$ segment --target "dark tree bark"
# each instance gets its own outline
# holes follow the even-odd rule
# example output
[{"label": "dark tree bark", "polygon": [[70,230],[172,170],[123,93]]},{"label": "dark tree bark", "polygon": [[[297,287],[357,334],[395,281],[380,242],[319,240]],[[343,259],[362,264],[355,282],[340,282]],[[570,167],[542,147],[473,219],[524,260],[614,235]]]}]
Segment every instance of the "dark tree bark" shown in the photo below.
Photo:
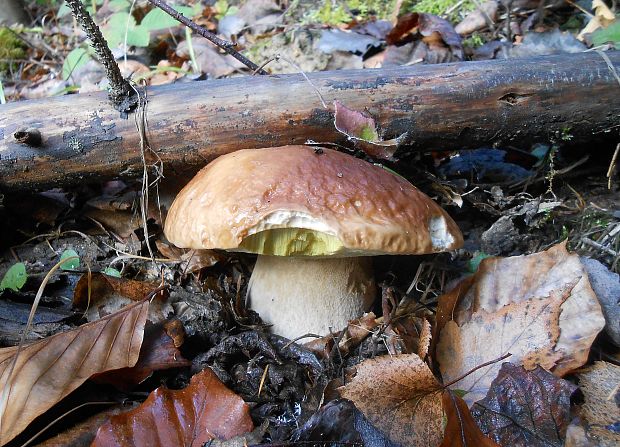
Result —
[{"label": "dark tree bark", "polygon": [[[386,139],[407,133],[411,150],[450,149],[496,144],[528,148],[535,142],[544,142],[570,135],[572,144],[588,144],[584,148],[592,152],[602,140],[618,138],[620,107],[619,85],[611,69],[620,70],[620,52],[607,52],[612,67],[597,53],[547,56],[524,60],[505,60],[406,67],[387,69],[312,73],[308,75],[329,106],[337,99],[350,108],[367,111],[376,118]],[[313,86],[300,75],[284,75],[279,77],[262,76],[177,84],[149,89],[148,119],[150,144],[162,161],[167,175],[194,171],[219,155],[243,148],[270,147],[307,141],[345,143],[345,138],[334,129],[332,111],[324,110]],[[33,189],[115,177],[135,177],[142,173],[139,139],[133,117],[122,119],[109,103],[105,92],[12,103],[0,107],[0,188]],[[18,141],[14,133],[25,128],[38,128],[42,143],[38,146]]]}]

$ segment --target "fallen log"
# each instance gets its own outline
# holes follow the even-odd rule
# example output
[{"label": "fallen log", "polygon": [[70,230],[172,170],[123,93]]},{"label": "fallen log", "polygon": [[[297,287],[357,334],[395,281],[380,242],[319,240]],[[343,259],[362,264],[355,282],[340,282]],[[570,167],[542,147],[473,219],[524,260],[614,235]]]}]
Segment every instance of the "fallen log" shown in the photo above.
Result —
[{"label": "fallen log", "polygon": [[[301,75],[250,76],[149,88],[147,114],[149,143],[162,162],[166,173],[180,174],[196,169],[219,155],[243,148],[270,147],[304,142],[309,139],[321,142],[344,142],[345,138],[335,130],[333,123],[333,101],[337,99],[350,108],[367,111],[376,118],[386,139],[406,133],[412,150],[460,148],[491,144],[511,145],[526,148],[534,142],[556,139],[570,135],[573,143],[596,143],[610,134],[618,135],[620,108],[619,84],[612,70],[620,71],[620,52],[608,52],[609,65],[602,56],[594,52],[539,57],[525,60],[516,59],[405,67],[387,69],[308,73],[312,84]],[[10,103],[0,107],[0,189],[33,189],[73,184],[87,180],[137,176],[142,172],[140,140],[133,117],[123,118],[109,105],[105,92]],[[40,144],[25,131],[28,127],[37,129],[41,138]],[[317,94],[317,88],[331,110],[324,109]]]}]

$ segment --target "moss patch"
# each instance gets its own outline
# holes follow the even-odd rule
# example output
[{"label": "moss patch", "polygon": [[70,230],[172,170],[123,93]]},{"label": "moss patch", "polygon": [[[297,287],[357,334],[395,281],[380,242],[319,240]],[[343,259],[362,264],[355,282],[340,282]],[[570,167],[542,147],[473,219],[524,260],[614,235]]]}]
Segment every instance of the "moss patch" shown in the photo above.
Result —
[{"label": "moss patch", "polygon": [[[24,58],[26,54],[24,43],[17,37],[13,31],[6,27],[0,27],[0,59],[5,60],[11,60]],[[10,67],[10,62],[0,62],[0,73],[7,71]]]}]

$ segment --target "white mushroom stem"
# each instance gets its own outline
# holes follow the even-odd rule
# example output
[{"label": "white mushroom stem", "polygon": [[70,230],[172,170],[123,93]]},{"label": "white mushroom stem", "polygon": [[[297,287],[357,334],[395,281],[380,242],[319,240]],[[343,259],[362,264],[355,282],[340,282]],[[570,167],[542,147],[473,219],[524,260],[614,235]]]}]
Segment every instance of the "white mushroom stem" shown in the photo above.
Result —
[{"label": "white mushroom stem", "polygon": [[265,323],[271,324],[273,333],[292,339],[309,333],[323,335],[344,329],[349,321],[359,317],[369,310],[375,297],[375,288],[372,272],[371,258],[365,257],[331,258],[290,257],[259,255],[250,280],[248,290],[249,307],[258,312]]}]

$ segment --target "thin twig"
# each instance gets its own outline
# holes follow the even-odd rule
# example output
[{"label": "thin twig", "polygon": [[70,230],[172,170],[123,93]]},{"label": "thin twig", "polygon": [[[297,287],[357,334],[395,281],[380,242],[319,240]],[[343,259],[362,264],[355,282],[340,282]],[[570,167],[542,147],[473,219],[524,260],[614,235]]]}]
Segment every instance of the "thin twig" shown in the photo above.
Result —
[{"label": "thin twig", "polygon": [[204,37],[233,57],[245,65],[250,69],[262,75],[267,75],[268,73],[257,66],[257,65],[235,50],[235,44],[220,38],[192,21],[161,0],[147,0],[152,4],[165,12],[178,21],[191,29],[198,34]]},{"label": "thin twig", "polygon": [[475,367],[470,370],[461,376],[443,385],[444,389],[458,382],[469,375],[481,368],[491,365],[509,357],[513,354],[507,353],[502,356],[493,360],[486,362]]},{"label": "thin twig", "polygon": [[606,175],[608,179],[608,189],[611,190],[612,188],[612,181],[613,175],[617,162],[618,157],[620,150],[620,143],[618,143],[615,150],[613,155],[609,166]]},{"label": "thin twig", "polygon": [[123,111],[127,111],[131,109],[131,103],[126,101],[132,97],[133,89],[128,81],[124,79],[111,51],[98,26],[96,25],[83,4],[80,0],[66,0],[66,4],[71,10],[76,20],[80,25],[90,40],[97,57],[104,67],[110,86],[109,97],[117,109]]}]

